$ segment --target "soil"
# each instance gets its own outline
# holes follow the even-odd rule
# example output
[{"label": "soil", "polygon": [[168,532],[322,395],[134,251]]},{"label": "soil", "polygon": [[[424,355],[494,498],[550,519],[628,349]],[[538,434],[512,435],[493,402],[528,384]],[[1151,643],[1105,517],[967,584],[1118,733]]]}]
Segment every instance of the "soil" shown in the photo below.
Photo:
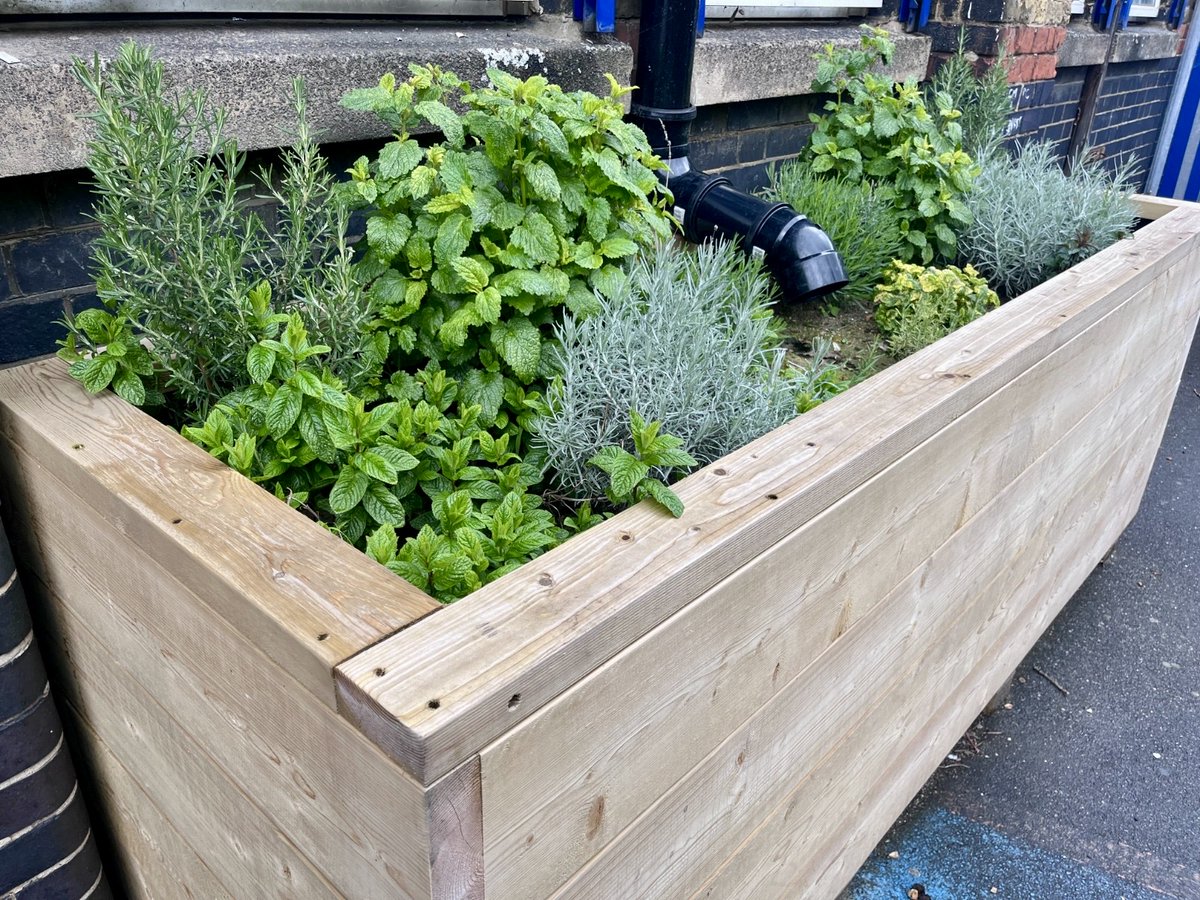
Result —
[{"label": "soil", "polygon": [[774,310],[783,328],[783,342],[789,362],[803,366],[813,361],[814,342],[823,336],[832,342],[830,351],[825,357],[825,361],[835,364],[854,374],[864,376],[895,363],[895,359],[884,352],[884,340],[875,323],[872,310],[865,305],[850,302],[841,307],[836,314],[830,316],[818,301],[790,306],[777,305]]}]

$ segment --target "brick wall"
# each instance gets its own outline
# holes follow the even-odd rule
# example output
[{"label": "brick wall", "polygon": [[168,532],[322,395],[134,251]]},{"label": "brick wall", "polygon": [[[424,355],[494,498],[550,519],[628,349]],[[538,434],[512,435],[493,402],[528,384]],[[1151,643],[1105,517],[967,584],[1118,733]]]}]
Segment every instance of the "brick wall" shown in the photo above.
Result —
[{"label": "brick wall", "polygon": [[1013,88],[1014,113],[1010,121],[1009,141],[1016,144],[1032,141],[1049,142],[1060,158],[1065,158],[1071,140],[1083,86],[1084,72],[1082,68],[1060,70],[1054,79],[1018,85]]},{"label": "brick wall", "polygon": [[1096,113],[1089,142],[1114,169],[1121,163],[1131,159],[1135,161],[1133,181],[1140,190],[1144,185],[1173,84],[1178,58],[1169,58],[1110,65],[1097,102]]},{"label": "brick wall", "polygon": [[[1096,113],[1088,143],[1105,160],[1111,171],[1131,158],[1135,161],[1131,177],[1134,187],[1143,188],[1173,83],[1177,57],[1109,65],[1097,102]],[[1072,137],[1086,72],[1084,67],[1061,68],[1054,79],[1019,85],[1013,88],[1015,109],[1008,138],[1013,144],[1034,140],[1049,142],[1061,158],[1065,159]]]},{"label": "brick wall", "polygon": [[0,364],[52,352],[63,330],[54,323],[70,310],[78,310],[97,303],[88,270],[89,247],[96,230],[86,217],[92,202],[80,172],[0,179]]},{"label": "brick wall", "polygon": [[820,111],[826,99],[822,96],[799,96],[702,107],[693,126],[690,159],[696,168],[725,175],[738,190],[755,191],[769,184],[769,168],[800,154],[812,130],[808,114]]}]

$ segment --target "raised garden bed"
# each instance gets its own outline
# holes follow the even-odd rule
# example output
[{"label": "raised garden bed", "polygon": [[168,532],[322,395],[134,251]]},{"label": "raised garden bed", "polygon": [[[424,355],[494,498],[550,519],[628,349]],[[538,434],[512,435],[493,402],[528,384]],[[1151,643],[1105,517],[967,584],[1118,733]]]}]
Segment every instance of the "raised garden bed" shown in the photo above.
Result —
[{"label": "raised garden bed", "polygon": [[1200,207],[1142,197],[1141,215],[1158,221],[1063,274],[678,484],[687,512],[678,521],[646,503],[624,512],[450,607],[442,607],[114,395],[88,396],[56,360],[0,371],[0,451],[9,527],[43,623],[42,646],[56,660],[67,710],[88,757],[132,893],[147,896],[263,896],[444,897],[833,897],[1136,512],[1200,312]]}]

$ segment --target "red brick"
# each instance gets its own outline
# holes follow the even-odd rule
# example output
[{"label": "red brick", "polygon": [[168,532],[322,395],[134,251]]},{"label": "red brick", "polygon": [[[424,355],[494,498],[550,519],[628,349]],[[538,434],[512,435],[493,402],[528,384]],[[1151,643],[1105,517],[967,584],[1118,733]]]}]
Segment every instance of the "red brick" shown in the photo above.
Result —
[{"label": "red brick", "polygon": [[1038,29],[1028,26],[1022,26],[1017,29],[1016,41],[1013,50],[1014,54],[1026,54],[1035,52],[1035,46],[1037,39],[1037,33]]},{"label": "red brick", "polygon": [[1052,79],[1056,76],[1057,58],[1054,53],[1039,55],[1034,57],[1035,63],[1033,70],[1032,80],[1043,80]]},{"label": "red brick", "polygon": [[1007,59],[1007,67],[1008,83],[1013,84],[1025,83],[1032,80],[1035,57],[1027,56],[1012,56]]}]

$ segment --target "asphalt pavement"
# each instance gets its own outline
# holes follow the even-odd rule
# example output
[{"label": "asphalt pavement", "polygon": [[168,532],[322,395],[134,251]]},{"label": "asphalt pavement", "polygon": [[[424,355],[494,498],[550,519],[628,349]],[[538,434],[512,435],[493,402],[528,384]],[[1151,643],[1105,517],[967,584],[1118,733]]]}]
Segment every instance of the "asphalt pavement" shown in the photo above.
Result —
[{"label": "asphalt pavement", "polygon": [[1140,510],[1105,562],[1096,568],[1018,669],[1005,707],[978,720],[864,865],[840,900],[902,900],[919,883],[933,900],[1001,897],[1025,900],[1200,900],[1200,335],[1186,367],[1163,442]]}]

